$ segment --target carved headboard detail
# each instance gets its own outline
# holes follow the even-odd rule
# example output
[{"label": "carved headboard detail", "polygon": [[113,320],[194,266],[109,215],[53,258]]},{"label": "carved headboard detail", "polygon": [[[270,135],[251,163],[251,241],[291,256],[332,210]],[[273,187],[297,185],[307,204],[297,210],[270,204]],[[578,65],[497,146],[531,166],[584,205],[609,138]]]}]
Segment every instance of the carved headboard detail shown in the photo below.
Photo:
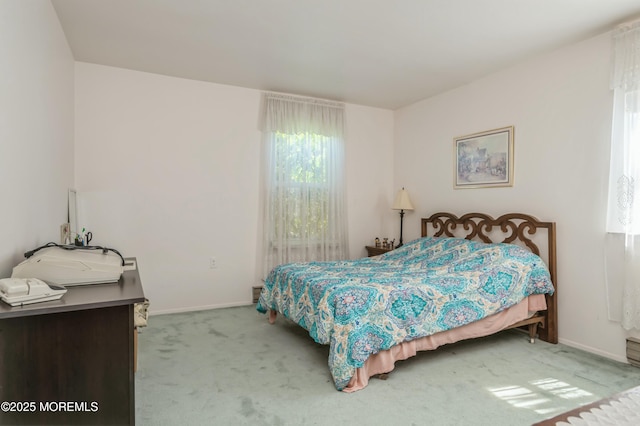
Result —
[{"label": "carved headboard detail", "polygon": [[[488,243],[512,243],[526,246],[529,250],[545,259],[556,291],[553,296],[547,296],[547,308],[544,329],[540,331],[540,338],[551,343],[557,343],[557,301],[556,236],[555,222],[543,222],[530,215],[518,213],[510,213],[494,218],[488,215],[480,213],[468,213],[459,217],[451,213],[439,212],[421,220],[421,236],[465,238],[471,240],[476,239]],[[539,230],[546,230],[546,235],[541,235],[541,240],[546,240],[546,253],[541,254],[541,250],[533,240]]]}]

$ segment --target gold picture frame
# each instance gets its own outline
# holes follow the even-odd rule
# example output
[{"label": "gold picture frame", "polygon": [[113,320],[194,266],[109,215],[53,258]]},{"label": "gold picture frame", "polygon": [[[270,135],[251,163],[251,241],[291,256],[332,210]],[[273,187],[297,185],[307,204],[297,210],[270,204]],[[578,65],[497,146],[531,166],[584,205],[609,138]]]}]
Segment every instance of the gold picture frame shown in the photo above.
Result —
[{"label": "gold picture frame", "polygon": [[501,187],[513,186],[514,152],[514,126],[510,126],[453,138],[454,158],[454,189]]}]

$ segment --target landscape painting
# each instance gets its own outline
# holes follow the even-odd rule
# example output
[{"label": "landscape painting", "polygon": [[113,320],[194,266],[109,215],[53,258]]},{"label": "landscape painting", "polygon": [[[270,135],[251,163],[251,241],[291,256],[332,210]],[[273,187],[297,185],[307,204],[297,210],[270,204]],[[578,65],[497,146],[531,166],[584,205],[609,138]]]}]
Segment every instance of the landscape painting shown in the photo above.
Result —
[{"label": "landscape painting", "polygon": [[514,128],[511,126],[454,138],[454,150],[455,168],[454,187],[458,189],[463,188],[475,188],[513,186],[513,142]]}]

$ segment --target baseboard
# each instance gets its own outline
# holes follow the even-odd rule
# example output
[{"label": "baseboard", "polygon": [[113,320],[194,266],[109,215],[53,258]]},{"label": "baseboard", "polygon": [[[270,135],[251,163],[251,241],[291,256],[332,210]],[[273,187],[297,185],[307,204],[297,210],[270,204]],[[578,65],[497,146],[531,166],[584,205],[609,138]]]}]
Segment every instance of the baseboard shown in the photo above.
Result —
[{"label": "baseboard", "polygon": [[628,361],[625,356],[618,355],[598,349],[575,342],[570,340],[560,338],[559,343],[578,349],[591,353],[623,363],[628,364]]},{"label": "baseboard", "polygon": [[187,307],[170,309],[154,310],[152,308],[153,304],[151,303],[149,311],[149,316],[169,314],[182,313],[199,311],[215,309],[235,307],[246,306],[252,305],[251,301],[244,301],[242,302],[236,302],[224,304],[204,305],[205,306]]}]

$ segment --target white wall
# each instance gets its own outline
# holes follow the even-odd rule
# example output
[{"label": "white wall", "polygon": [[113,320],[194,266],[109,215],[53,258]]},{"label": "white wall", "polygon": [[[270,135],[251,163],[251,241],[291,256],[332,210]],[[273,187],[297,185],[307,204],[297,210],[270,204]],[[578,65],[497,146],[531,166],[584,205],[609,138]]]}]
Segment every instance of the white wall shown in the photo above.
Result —
[{"label": "white wall", "polygon": [[0,196],[3,201],[0,228],[0,277],[10,277],[12,267],[23,259],[23,252],[50,241],[59,241],[59,227],[67,218],[67,191],[73,184],[73,119],[74,61],[55,12],[49,1],[2,1],[0,7]]},{"label": "white wall", "polygon": [[[396,111],[395,183],[408,186],[419,207],[419,217],[438,211],[450,211],[455,213],[484,212],[495,215],[511,212],[529,213],[544,221],[557,221],[559,330],[560,341],[620,360],[625,360],[624,333],[620,326],[607,320],[603,248],[604,242],[612,96],[609,85],[610,36],[605,34],[542,56],[455,90]],[[515,185],[511,188],[453,190],[453,137],[510,125],[515,126]],[[409,235],[419,236],[419,220],[410,221]]]},{"label": "white wall", "polygon": [[350,258],[363,257],[367,255],[364,245],[373,245],[376,237],[385,237],[399,239],[399,213],[390,209],[397,189],[393,187],[393,143],[394,123],[392,111],[348,104],[346,110],[347,129],[346,156],[347,202],[350,252]]},{"label": "white wall", "polygon": [[[257,284],[259,242],[260,134],[258,127],[261,92],[254,90],[189,80],[84,63],[76,63],[76,180],[80,196],[80,224],[93,232],[95,244],[104,244],[118,249],[125,255],[138,257],[145,292],[154,313],[228,306],[251,303],[251,285]],[[349,203],[350,246],[352,257],[365,256],[364,245],[390,227],[393,211],[380,208],[392,198],[393,111],[349,105],[347,109],[347,171]],[[209,269],[209,259],[216,257],[217,269]]]}]

